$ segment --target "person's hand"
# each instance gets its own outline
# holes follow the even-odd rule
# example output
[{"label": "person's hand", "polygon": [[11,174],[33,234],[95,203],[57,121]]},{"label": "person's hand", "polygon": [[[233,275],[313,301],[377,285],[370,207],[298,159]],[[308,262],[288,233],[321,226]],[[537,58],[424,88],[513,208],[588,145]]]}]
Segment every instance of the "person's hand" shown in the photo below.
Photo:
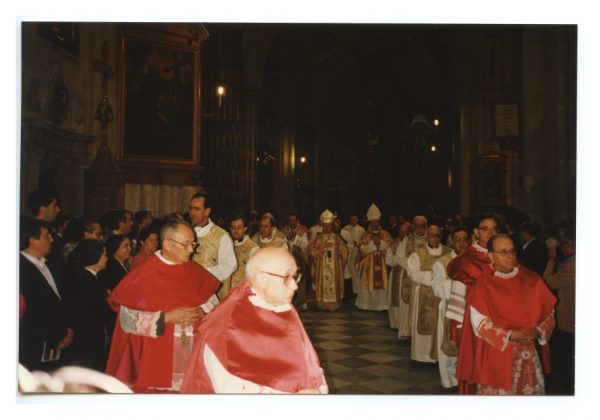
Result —
[{"label": "person's hand", "polygon": [[379,246],[381,241],[380,241],[379,237],[375,237],[374,236],[373,241],[376,246]]},{"label": "person's hand", "polygon": [[515,342],[520,343],[527,343],[532,342],[538,337],[538,333],[537,329],[533,328],[534,329],[516,330],[512,331],[510,339]]},{"label": "person's hand", "polygon": [[74,333],[72,329],[68,328],[67,329],[67,333],[65,337],[63,339],[58,342],[58,347],[59,349],[63,349],[70,346],[71,345],[73,341]]},{"label": "person's hand", "polygon": [[176,308],[170,311],[166,312],[164,317],[165,323],[184,324],[192,324],[197,321],[203,318],[204,312],[198,307],[179,307],[181,308]]},{"label": "person's hand", "polygon": [[556,251],[556,246],[550,246],[548,250],[548,260],[554,260],[556,259],[557,249]]}]

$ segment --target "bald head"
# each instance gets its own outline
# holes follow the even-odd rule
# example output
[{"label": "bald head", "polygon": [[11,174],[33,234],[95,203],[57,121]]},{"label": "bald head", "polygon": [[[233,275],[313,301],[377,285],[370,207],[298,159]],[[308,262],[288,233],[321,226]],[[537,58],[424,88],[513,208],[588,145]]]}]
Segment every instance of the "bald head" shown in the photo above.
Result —
[{"label": "bald head", "polygon": [[251,257],[246,266],[246,272],[250,282],[259,297],[271,304],[276,305],[291,303],[294,293],[297,288],[294,278],[297,274],[297,267],[294,257],[287,251],[278,247],[266,247],[261,249]]}]

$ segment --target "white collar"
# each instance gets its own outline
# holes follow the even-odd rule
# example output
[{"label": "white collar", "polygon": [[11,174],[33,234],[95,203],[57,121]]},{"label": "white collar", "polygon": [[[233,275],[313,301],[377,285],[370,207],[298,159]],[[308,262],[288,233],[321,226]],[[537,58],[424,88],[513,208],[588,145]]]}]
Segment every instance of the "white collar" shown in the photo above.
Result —
[{"label": "white collar", "polygon": [[525,243],[522,247],[523,250],[525,250],[530,243],[536,239],[537,238],[533,238],[531,239]]},{"label": "white collar", "polygon": [[244,235],[241,241],[237,241],[232,238],[235,247],[236,246],[240,246],[244,244],[249,237],[247,236],[249,235]]},{"label": "white collar", "polygon": [[28,253],[23,250],[19,252],[22,254],[20,255],[22,255],[35,265],[39,266],[43,266],[47,260],[43,257],[40,259],[37,258]]},{"label": "white collar", "polygon": [[201,227],[199,226],[195,226],[194,229],[195,230],[198,237],[202,237],[207,235],[214,224],[210,218],[208,222],[205,226]]},{"label": "white collar", "polygon": [[488,254],[488,250],[487,249],[482,247],[476,242],[471,245],[477,252],[484,253]]},{"label": "white collar", "polygon": [[259,234],[259,240],[263,243],[269,243],[274,239],[275,235],[275,228],[274,228],[272,233],[270,237],[266,238],[264,238]]},{"label": "white collar", "polygon": [[168,265],[177,265],[176,263],[169,260],[165,258],[162,254],[161,250],[157,250],[154,254],[163,262]]},{"label": "white collar", "polygon": [[494,273],[494,276],[505,279],[513,278],[518,274],[518,270],[519,271],[517,266],[515,266],[511,272],[507,273],[503,273],[496,270]]},{"label": "white collar", "polygon": [[435,249],[430,247],[427,243],[426,245],[427,251],[430,255],[434,256],[438,256],[441,255],[443,249],[441,244],[436,248]]},{"label": "white collar", "polygon": [[85,271],[86,270],[92,274],[97,277],[97,274],[98,272],[91,269],[87,267],[85,267]]},{"label": "white collar", "polygon": [[249,301],[255,306],[277,313],[280,313],[289,311],[292,309],[292,305],[288,303],[278,305],[274,305],[267,302],[263,299],[256,293],[255,289],[251,287],[253,294],[248,297]]}]

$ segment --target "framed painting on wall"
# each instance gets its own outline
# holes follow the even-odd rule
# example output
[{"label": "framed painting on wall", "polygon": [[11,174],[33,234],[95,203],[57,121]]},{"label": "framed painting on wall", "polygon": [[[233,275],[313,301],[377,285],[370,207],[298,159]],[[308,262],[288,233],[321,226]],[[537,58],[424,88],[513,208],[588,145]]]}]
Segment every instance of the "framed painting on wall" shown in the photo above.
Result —
[{"label": "framed painting on wall", "polygon": [[80,55],[79,54],[80,28],[80,23],[64,22],[41,22],[37,24],[38,33],[42,36],[50,41],[55,45],[67,51],[76,56]]},{"label": "framed painting on wall", "polygon": [[195,166],[199,165],[199,134],[200,112],[199,108],[200,82],[200,52],[198,46],[183,42],[177,42],[160,31],[133,31],[123,30],[121,36],[120,61],[120,99],[121,111],[118,154],[120,160],[144,163],[173,164]]}]

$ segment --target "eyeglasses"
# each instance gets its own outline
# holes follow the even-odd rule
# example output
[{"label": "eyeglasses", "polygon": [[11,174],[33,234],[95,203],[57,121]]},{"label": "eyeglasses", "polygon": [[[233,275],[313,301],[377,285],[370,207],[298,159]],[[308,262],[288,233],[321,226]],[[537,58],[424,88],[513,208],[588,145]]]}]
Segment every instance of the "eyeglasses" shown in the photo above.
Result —
[{"label": "eyeglasses", "polygon": [[457,242],[462,241],[468,241],[468,238],[466,237],[456,237],[452,239]]},{"label": "eyeglasses", "polygon": [[172,241],[185,247],[185,248],[190,247],[194,248],[199,244],[196,242],[180,242],[172,238],[167,238],[167,239]]},{"label": "eyeglasses", "polygon": [[415,224],[414,227],[417,228],[423,228],[427,227],[427,224]]},{"label": "eyeglasses", "polygon": [[296,284],[300,282],[302,275],[301,273],[282,275],[274,273],[263,271],[261,271],[262,273],[277,277],[283,279],[283,282],[285,286],[289,285],[293,280]]},{"label": "eyeglasses", "polygon": [[493,252],[498,254],[504,257],[511,256],[515,256],[516,254],[516,250],[517,249],[514,248],[510,249],[494,250]]},{"label": "eyeglasses", "polygon": [[488,231],[492,230],[497,232],[498,231],[498,227],[496,226],[483,226],[485,227],[480,227],[477,229],[484,231],[484,232],[488,232]]}]

